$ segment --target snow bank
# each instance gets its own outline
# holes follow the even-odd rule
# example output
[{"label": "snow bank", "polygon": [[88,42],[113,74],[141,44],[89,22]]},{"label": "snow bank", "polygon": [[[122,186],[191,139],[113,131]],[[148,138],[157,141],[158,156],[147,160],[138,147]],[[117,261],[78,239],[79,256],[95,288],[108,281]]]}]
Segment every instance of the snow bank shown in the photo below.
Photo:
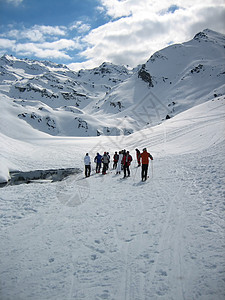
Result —
[{"label": "snow bank", "polygon": [[2,158],[0,158],[0,183],[4,183],[8,182],[8,181],[10,178],[8,166],[8,162]]}]

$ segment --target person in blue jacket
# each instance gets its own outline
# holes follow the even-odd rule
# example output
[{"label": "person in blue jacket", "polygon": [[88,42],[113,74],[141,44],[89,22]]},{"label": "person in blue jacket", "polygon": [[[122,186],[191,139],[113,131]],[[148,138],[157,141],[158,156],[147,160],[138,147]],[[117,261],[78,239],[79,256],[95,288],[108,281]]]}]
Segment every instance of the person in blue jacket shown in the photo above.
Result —
[{"label": "person in blue jacket", "polygon": [[100,173],[102,158],[102,157],[98,152],[94,160],[94,161],[96,164],[96,173]]}]

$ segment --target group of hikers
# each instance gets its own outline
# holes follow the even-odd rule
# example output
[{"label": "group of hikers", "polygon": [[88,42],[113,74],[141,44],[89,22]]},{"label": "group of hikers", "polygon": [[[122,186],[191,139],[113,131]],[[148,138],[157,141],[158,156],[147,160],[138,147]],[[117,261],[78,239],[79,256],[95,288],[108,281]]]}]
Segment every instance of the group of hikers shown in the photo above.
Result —
[{"label": "group of hikers", "polygon": [[[124,178],[129,177],[130,177],[130,166],[133,159],[129,151],[123,150],[122,150],[118,152],[116,151],[113,156],[113,169],[116,170],[116,174],[121,174],[121,173],[123,169],[124,174]],[[153,159],[152,155],[148,152],[146,148],[144,148],[142,154],[138,149],[134,149],[136,150],[136,155],[138,166],[138,167],[142,166],[142,170],[141,175],[142,181],[146,181],[147,179],[148,173],[149,159],[153,161]],[[110,156],[109,152],[103,152],[105,153],[101,156],[98,152],[93,161],[96,163],[96,173],[100,173],[102,167],[102,173],[104,176],[109,168],[110,160]],[[85,177],[89,177],[91,173],[91,159],[88,153],[87,152],[84,158],[85,170]]]}]

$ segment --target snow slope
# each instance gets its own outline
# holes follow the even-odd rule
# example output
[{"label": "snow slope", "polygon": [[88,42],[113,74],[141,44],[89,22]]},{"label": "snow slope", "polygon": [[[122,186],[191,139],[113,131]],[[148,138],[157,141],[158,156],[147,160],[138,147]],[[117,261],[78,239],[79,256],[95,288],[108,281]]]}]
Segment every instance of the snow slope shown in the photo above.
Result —
[{"label": "snow slope", "polygon": [[[93,159],[96,152],[110,151],[111,156],[115,150],[126,148],[133,156],[130,178],[123,179],[111,169],[107,175],[95,174],[87,179],[80,173],[58,182],[41,184],[35,183],[7,186],[0,190],[1,214],[0,296],[1,300],[12,299],[58,299],[113,299],[117,300],[144,299],[182,299],[221,300],[225,298],[224,283],[225,279],[224,230],[224,128],[225,98],[220,96],[192,108],[154,127],[148,128],[128,136],[104,137],[54,137],[34,130],[29,138],[22,135],[19,138],[7,136],[7,127],[0,137],[3,157],[8,159],[11,169],[27,170],[74,167],[83,168],[83,157],[88,151]],[[140,169],[136,167],[134,148],[147,147],[155,159],[149,169],[149,179],[144,183],[140,183]],[[24,130],[28,130],[26,123],[20,120]]]}]

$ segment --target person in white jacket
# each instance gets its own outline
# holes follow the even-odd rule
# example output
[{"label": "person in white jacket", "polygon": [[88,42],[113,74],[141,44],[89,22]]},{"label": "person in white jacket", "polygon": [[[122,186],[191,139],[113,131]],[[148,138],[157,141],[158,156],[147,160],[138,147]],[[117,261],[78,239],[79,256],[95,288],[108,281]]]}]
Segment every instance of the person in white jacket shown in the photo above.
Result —
[{"label": "person in white jacket", "polygon": [[122,151],[119,151],[119,156],[117,165],[116,174],[120,174],[121,172],[121,168],[122,160],[123,156]]},{"label": "person in white jacket", "polygon": [[89,177],[91,172],[91,161],[90,157],[88,153],[87,152],[84,158],[85,170],[85,177]]}]

